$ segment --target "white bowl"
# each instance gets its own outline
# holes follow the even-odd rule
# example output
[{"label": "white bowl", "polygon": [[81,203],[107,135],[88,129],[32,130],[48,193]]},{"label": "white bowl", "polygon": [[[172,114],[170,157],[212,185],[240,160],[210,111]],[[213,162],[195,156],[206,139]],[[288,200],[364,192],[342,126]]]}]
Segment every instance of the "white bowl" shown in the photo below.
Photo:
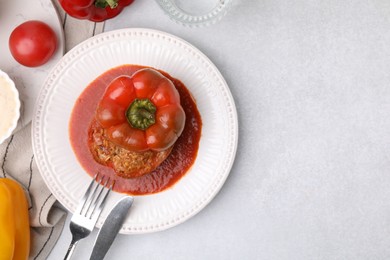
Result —
[{"label": "white bowl", "polygon": [[12,79],[8,75],[8,74],[0,70],[0,109],[1,113],[0,114],[0,144],[4,142],[7,138],[11,136],[17,125],[20,114],[20,106],[21,106],[19,98],[19,93]]}]

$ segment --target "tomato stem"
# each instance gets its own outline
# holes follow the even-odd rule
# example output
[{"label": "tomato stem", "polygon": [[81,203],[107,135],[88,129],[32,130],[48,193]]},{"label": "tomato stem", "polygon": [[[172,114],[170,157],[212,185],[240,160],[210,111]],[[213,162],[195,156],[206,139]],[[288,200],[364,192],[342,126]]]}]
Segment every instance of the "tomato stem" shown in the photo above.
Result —
[{"label": "tomato stem", "polygon": [[138,129],[145,130],[155,123],[155,118],[156,108],[154,104],[148,99],[135,99],[128,108],[126,112],[126,116],[127,120],[131,126]]},{"label": "tomato stem", "polygon": [[118,5],[119,0],[95,0],[95,6],[101,8],[106,8],[108,5],[112,9],[116,8]]}]

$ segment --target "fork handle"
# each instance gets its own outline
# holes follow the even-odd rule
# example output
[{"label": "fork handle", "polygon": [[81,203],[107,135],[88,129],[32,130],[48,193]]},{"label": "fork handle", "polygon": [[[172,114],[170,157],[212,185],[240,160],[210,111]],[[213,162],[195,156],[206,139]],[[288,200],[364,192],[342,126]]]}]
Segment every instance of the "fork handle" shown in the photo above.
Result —
[{"label": "fork handle", "polygon": [[70,244],[66,254],[64,258],[64,260],[70,260],[76,246],[79,240],[77,240],[73,238],[72,239],[71,244]]}]

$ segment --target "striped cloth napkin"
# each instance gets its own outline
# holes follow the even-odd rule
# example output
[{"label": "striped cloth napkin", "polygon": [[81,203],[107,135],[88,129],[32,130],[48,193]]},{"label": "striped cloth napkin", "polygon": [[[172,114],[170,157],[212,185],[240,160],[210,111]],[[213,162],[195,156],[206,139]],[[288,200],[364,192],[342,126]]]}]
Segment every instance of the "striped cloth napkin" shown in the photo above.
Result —
[{"label": "striped cloth napkin", "polygon": [[14,133],[9,139],[0,144],[0,178],[11,178],[17,181],[24,186],[29,195],[29,210],[31,233],[31,249],[29,259],[40,260],[46,259],[57,241],[64,227],[66,211],[56,204],[56,200],[45,184],[37,168],[32,150],[31,133],[31,123]]}]

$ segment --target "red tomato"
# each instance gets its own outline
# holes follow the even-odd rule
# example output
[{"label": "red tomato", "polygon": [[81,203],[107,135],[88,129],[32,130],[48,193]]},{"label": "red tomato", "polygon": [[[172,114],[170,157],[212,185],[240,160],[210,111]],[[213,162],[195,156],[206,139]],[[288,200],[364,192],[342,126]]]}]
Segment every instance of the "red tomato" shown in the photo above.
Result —
[{"label": "red tomato", "polygon": [[55,51],[57,46],[57,39],[54,31],[46,24],[40,21],[31,20],[21,24],[14,29],[9,38],[9,47],[12,55],[16,61],[25,66],[32,67],[36,67],[44,64],[51,58]]}]

